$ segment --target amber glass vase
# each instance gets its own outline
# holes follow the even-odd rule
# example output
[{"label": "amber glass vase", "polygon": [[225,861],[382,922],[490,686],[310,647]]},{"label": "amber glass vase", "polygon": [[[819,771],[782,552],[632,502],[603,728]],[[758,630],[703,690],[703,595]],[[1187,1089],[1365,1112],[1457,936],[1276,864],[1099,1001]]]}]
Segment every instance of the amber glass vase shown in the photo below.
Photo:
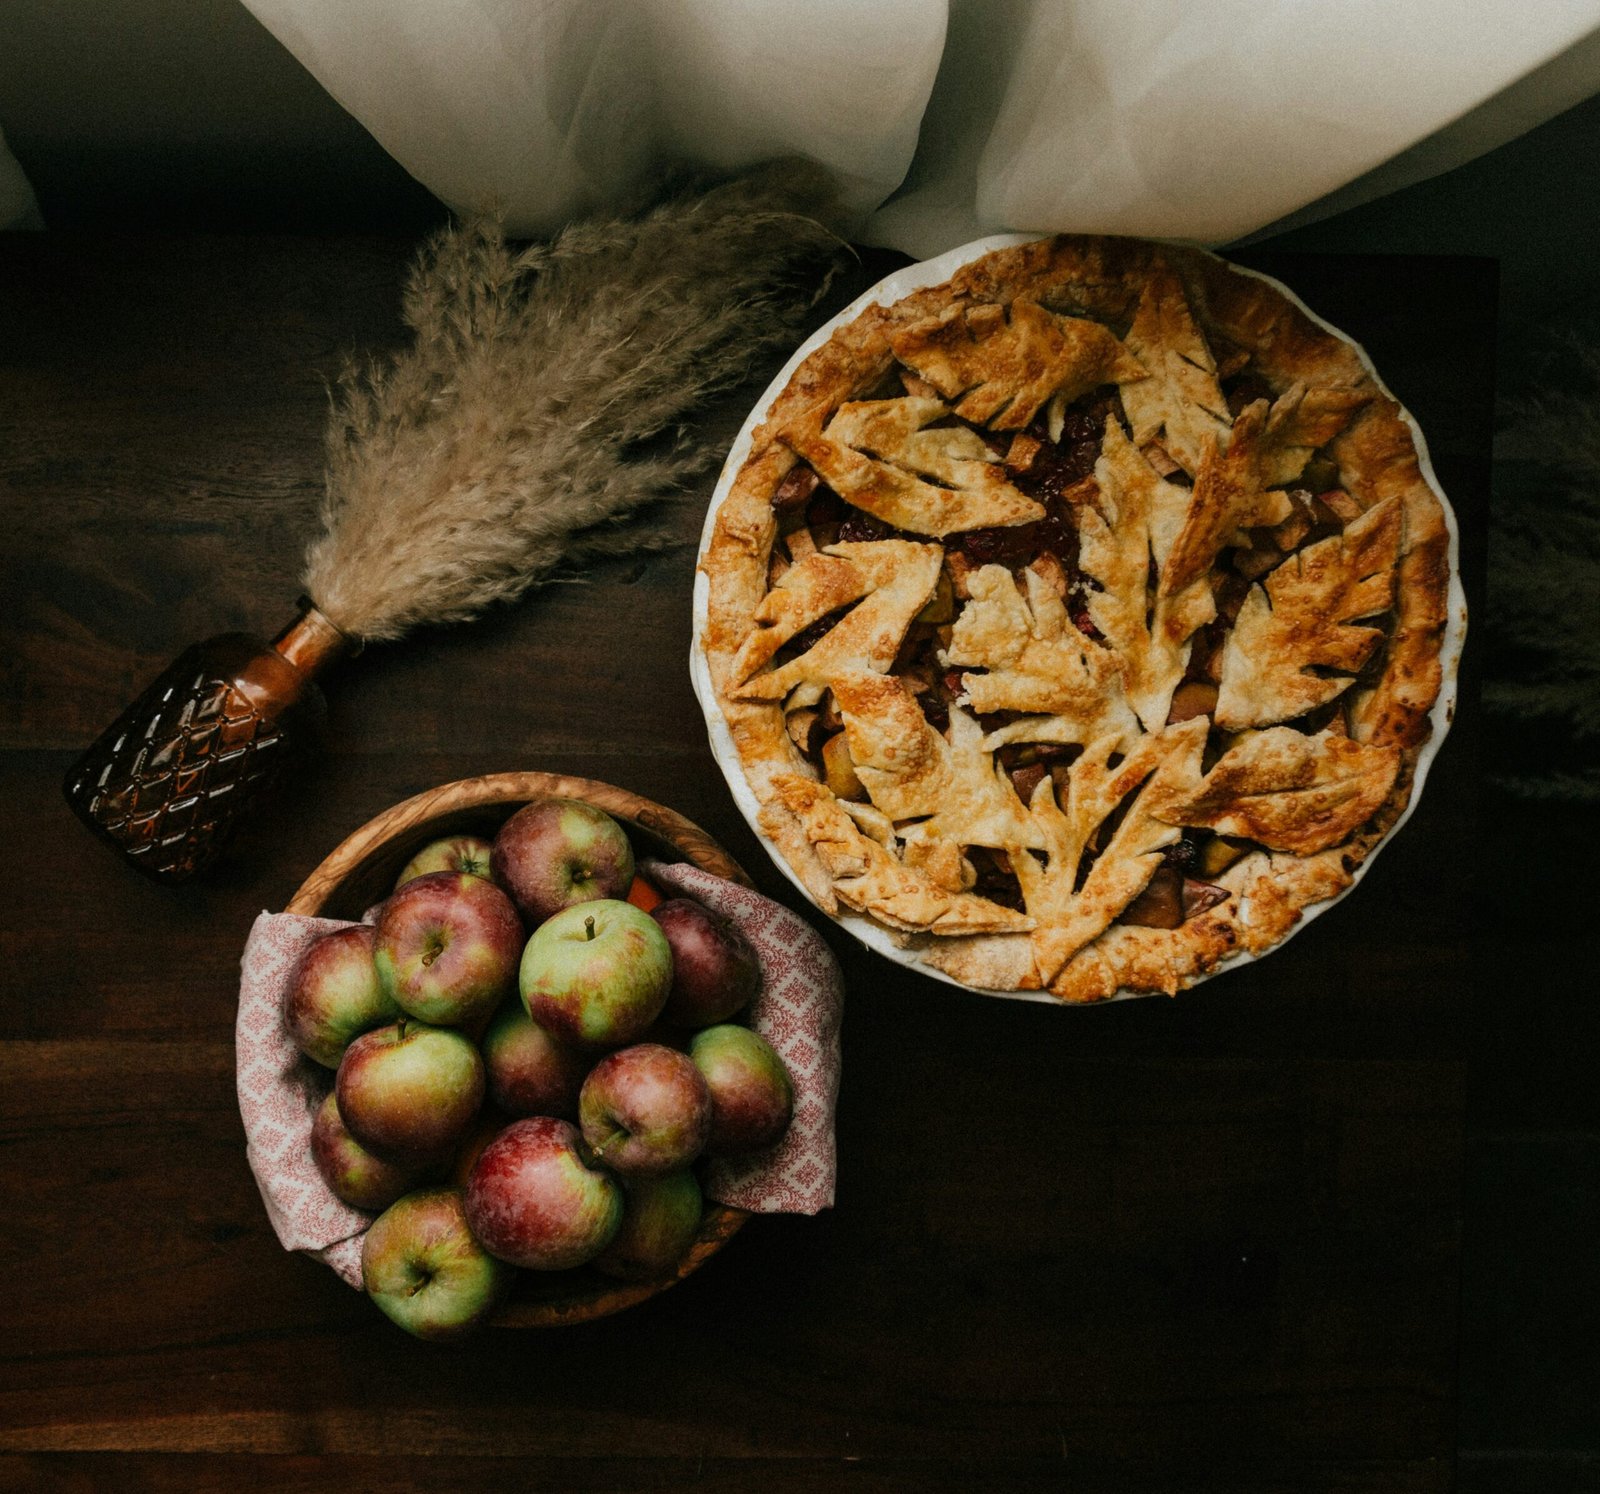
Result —
[{"label": "amber glass vase", "polygon": [[72,767],[63,783],[66,799],[85,824],[144,873],[163,883],[183,882],[208,864],[278,779],[285,764],[317,732],[325,706],[314,676],[349,648],[351,641],[308,600],[299,616],[270,644],[238,632],[216,636],[186,650],[133,702]]}]

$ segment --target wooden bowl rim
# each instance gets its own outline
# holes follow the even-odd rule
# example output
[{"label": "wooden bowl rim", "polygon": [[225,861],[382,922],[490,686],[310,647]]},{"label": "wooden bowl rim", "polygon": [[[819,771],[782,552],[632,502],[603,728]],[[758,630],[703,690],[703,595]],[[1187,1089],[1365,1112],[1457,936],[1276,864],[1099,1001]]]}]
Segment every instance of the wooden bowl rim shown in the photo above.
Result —
[{"label": "wooden bowl rim", "polygon": [[288,903],[286,912],[317,917],[330,891],[355,870],[366,857],[396,836],[446,813],[520,803],[543,797],[581,798],[618,817],[630,820],[668,841],[696,866],[750,888],[755,885],[742,866],[699,826],[676,811],[618,786],[582,777],[534,772],[505,772],[452,781],[408,798],[375,816],[349,835],[307,876]]},{"label": "wooden bowl rim", "polygon": [[[317,917],[330,894],[370,856],[396,837],[447,813],[523,803],[547,796],[582,799],[667,841],[695,866],[750,888],[754,885],[742,866],[703,829],[678,812],[628,790],[598,780],[532,771],[499,773],[452,781],[408,798],[378,814],[344,839],[305,879],[287,904],[287,913]],[[568,1326],[608,1316],[653,1297],[694,1272],[740,1229],[749,1215],[745,1210],[711,1201],[702,1223],[700,1236],[673,1275],[656,1281],[610,1285],[591,1297],[571,1302],[507,1304],[493,1320],[494,1326],[514,1328]]]}]

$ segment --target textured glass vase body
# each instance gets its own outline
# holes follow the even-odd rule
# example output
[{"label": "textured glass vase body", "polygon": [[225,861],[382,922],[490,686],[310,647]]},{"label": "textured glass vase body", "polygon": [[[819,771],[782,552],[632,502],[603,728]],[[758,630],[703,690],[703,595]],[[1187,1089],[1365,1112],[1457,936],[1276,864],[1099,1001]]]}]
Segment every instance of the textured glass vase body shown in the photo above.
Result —
[{"label": "textured glass vase body", "polygon": [[277,780],[289,759],[314,735],[323,713],[323,700],[313,676],[347,648],[347,639],[311,606],[271,645],[244,634],[223,634],[186,649],[117,719],[68,772],[63,786],[69,805],[89,827],[152,879],[170,883],[185,881],[212,861]]}]

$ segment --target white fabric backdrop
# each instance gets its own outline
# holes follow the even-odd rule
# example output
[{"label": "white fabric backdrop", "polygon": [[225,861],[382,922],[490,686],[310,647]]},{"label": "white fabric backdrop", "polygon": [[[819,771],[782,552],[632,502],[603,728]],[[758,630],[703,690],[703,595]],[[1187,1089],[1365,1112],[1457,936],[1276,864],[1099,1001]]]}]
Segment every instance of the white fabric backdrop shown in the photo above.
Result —
[{"label": "white fabric backdrop", "polygon": [[[1488,149],[1600,87],[1600,55],[1600,0],[972,0],[340,0],[244,0],[254,12],[411,173],[458,211],[500,201],[514,230],[535,234],[627,195],[662,152],[729,169],[785,152],[804,152],[831,168],[842,182],[850,228],[864,238],[926,256],[995,229],[1127,232],[1225,242],[1304,208],[1405,151],[1411,177]],[[1503,92],[1530,73],[1553,84]]]}]

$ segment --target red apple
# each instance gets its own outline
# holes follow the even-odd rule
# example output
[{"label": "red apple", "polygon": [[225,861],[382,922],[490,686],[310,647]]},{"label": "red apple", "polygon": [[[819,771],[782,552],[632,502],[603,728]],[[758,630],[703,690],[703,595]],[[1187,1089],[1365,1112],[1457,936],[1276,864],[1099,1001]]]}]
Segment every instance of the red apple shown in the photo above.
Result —
[{"label": "red apple", "polygon": [[311,1152],[317,1168],[335,1196],[352,1207],[374,1212],[384,1210],[413,1188],[418,1180],[418,1170],[382,1160],[365,1148],[351,1136],[338,1111],[336,1093],[330,1092],[316,1114],[311,1135]]},{"label": "red apple", "polygon": [[711,1097],[712,1119],[707,1151],[714,1155],[733,1154],[763,1149],[776,1143],[788,1128],[793,1112],[793,1085],[782,1059],[764,1039],[746,1027],[725,1024],[706,1029],[694,1037],[689,1055],[704,1078]]},{"label": "red apple", "polygon": [[724,1022],[746,1006],[761,989],[762,977],[756,950],[734,922],[697,901],[683,897],[665,900],[650,911],[666,935],[673,954],[674,981],[663,1014],[665,1021],[684,1027],[702,1027]]},{"label": "red apple", "polygon": [[435,871],[408,882],[388,899],[378,917],[374,950],[375,963],[385,991],[407,1013],[433,1025],[471,1026],[485,1019],[513,988],[524,941],[524,929],[510,900],[494,883],[470,874]]},{"label": "red apple", "polygon": [[520,988],[526,1012],[556,1039],[586,1049],[618,1046],[636,1040],[661,1013],[672,982],[672,955],[665,936],[650,915],[626,902],[608,899],[576,905],[547,919],[529,938],[520,966]]},{"label": "red apple", "polygon": [[467,834],[434,841],[423,848],[408,862],[395,883],[395,890],[418,877],[435,872],[448,871],[473,875],[487,879],[490,875],[491,842]]},{"label": "red apple", "polygon": [[688,1055],[658,1044],[638,1044],[608,1055],[596,1064],[583,1084],[579,1104],[581,1132],[595,1157],[627,1178],[663,1175],[687,1167],[705,1147],[711,1120],[711,1099],[704,1078]]},{"label": "red apple", "polygon": [[362,1263],[363,1284],[370,1297],[395,1323],[418,1338],[435,1340],[461,1337],[490,1317],[515,1274],[483,1249],[468,1227],[460,1190],[441,1188],[411,1193],[393,1204],[369,1228],[363,1240]]},{"label": "red apple", "polygon": [[291,1037],[308,1057],[329,1068],[336,1068],[349,1041],[363,1032],[393,1020],[400,1014],[397,1006],[383,991],[374,960],[374,929],[367,925],[359,925],[321,935],[307,948],[285,1001],[285,1021]]},{"label": "red apple", "polygon": [[512,1264],[536,1270],[560,1270],[581,1265],[603,1250],[617,1232],[624,1208],[621,1186],[609,1172],[588,1163],[578,1131],[567,1121],[546,1116],[514,1121],[482,1150],[469,1178],[465,1195],[466,1217],[474,1235],[493,1255]]},{"label": "red apple", "polygon": [[525,1012],[519,1001],[506,1002],[487,1029],[481,1045],[486,1067],[489,1093],[493,1103],[510,1116],[548,1115],[576,1119],[579,1092],[592,1058],[558,1042]]},{"label": "red apple", "polygon": [[351,1135],[364,1147],[384,1159],[407,1165],[423,1165],[446,1155],[463,1137],[482,1103],[485,1083],[483,1062],[475,1045],[461,1032],[403,1019],[398,1023],[366,1033],[351,1043],[338,1070],[335,1090],[339,1112]]},{"label": "red apple", "polygon": [[479,1155],[491,1140],[498,1136],[508,1123],[505,1116],[484,1110],[470,1128],[464,1140],[459,1143],[445,1179],[449,1184],[464,1189]]},{"label": "red apple", "polygon": [[593,1261],[594,1268],[610,1276],[632,1281],[651,1280],[671,1274],[688,1252],[697,1237],[702,1215],[702,1194],[693,1172],[686,1169],[657,1178],[627,1179],[622,1224],[612,1242]]},{"label": "red apple", "polygon": [[581,800],[553,798],[535,801],[513,814],[495,838],[490,868],[496,880],[507,889],[532,924],[537,923],[570,906],[598,899],[625,899],[635,876],[633,850],[622,827],[603,811]]}]

